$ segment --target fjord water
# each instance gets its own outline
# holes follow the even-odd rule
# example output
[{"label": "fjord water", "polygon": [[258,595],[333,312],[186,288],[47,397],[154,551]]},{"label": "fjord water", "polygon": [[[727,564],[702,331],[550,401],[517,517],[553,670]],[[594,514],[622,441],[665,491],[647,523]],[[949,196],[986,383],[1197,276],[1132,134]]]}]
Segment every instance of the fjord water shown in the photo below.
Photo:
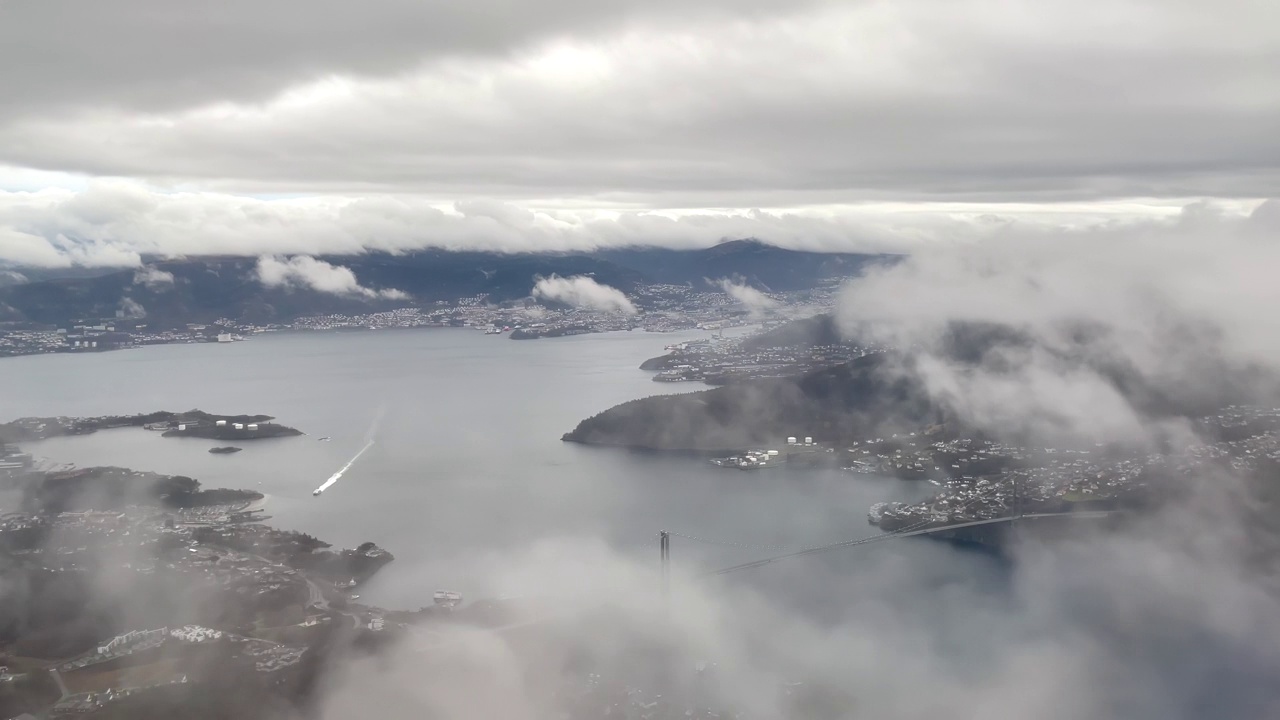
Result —
[{"label": "fjord water", "polygon": [[[434,589],[452,589],[473,597],[530,592],[538,588],[499,586],[487,570],[502,558],[551,538],[605,544],[617,552],[657,563],[657,531],[664,529],[763,546],[808,546],[873,534],[865,512],[874,501],[917,498],[931,486],[841,472],[786,469],[746,472],[719,469],[699,458],[563,444],[559,438],[580,420],[615,404],[647,395],[703,389],[700,385],[655,383],[636,366],[671,342],[701,337],[706,333],[648,334],[639,331],[516,342],[466,329],[268,334],[235,344],[156,346],[112,353],[23,357],[0,360],[0,412],[6,420],[24,416],[123,414],[196,408],[223,414],[264,413],[308,434],[241,444],[243,453],[211,456],[216,441],[169,438],[132,427],[27,445],[38,456],[82,466],[113,465],[195,477],[206,487],[248,488],[269,494],[270,525],[309,533],[342,548],[371,539],[397,556],[362,592],[364,602],[409,609],[428,604]],[[676,561],[712,569],[770,554],[759,549],[705,546],[676,538]],[[907,543],[886,552],[929,556],[934,567],[951,567],[955,551],[936,544]],[[376,444],[319,498],[310,493],[361,449],[376,420]]]}]

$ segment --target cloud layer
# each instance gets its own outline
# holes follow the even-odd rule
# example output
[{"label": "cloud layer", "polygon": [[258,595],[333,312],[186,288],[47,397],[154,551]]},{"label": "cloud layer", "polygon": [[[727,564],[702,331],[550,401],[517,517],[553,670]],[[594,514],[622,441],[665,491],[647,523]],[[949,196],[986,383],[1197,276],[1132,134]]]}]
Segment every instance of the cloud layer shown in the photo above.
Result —
[{"label": "cloud layer", "polygon": [[[70,12],[59,0],[8,10],[0,38],[0,90],[8,100],[0,114],[0,161],[23,169],[143,179],[170,187],[292,193],[414,193],[439,201],[495,197],[535,206],[774,207],[873,200],[970,199],[1037,202],[1110,197],[1267,197],[1280,195],[1280,53],[1280,10],[1271,3],[1235,0],[1218,3],[1209,18],[1196,3],[1122,0],[1094,13],[1065,0],[1013,4],[987,0],[877,2],[711,2],[691,10],[670,2],[552,0],[519,10],[490,1],[467,5],[376,0],[353,10],[328,1],[321,7],[283,0],[226,3],[209,17],[184,19],[154,0]],[[40,54],[49,60],[33,66],[24,59]]]},{"label": "cloud layer", "polygon": [[[1118,224],[1160,225],[1178,216],[1185,202],[1125,202],[1068,204],[1059,206],[888,203],[779,210],[709,210],[694,212],[612,212],[560,209],[529,210],[509,203],[476,200],[440,205],[410,196],[322,197],[263,199],[217,193],[163,193],[134,182],[101,181],[79,191],[50,189],[36,192],[0,192],[0,264],[51,267],[78,265],[139,267],[148,256],[175,257],[199,255],[352,254],[370,251],[402,252],[426,247],[511,252],[591,251],[597,248],[647,244],[669,247],[707,247],[725,239],[753,237],[782,246],[815,251],[910,252],[948,243],[968,243],[1016,228],[1041,235],[1055,230],[1105,227]],[[1257,202],[1214,204],[1229,212],[1249,211]]]},{"label": "cloud layer", "polygon": [[1280,706],[1280,693],[1272,681],[1280,666],[1276,625],[1268,621],[1280,605],[1266,589],[1275,579],[1274,568],[1249,568],[1243,536],[1210,530],[1218,520],[1208,508],[1229,495],[1232,478],[1216,478],[1217,489],[1179,509],[1171,509],[1120,531],[1066,536],[1046,545],[1029,533],[1005,564],[931,542],[905,553],[869,548],[768,566],[751,576],[714,582],[676,571],[669,605],[660,596],[656,568],[614,555],[590,537],[546,541],[507,556],[492,570],[498,584],[544,588],[544,610],[529,615],[551,621],[520,630],[496,633],[444,623],[405,638],[386,657],[345,666],[325,684],[322,718],[347,717],[376,698],[385,717],[538,718],[603,707],[604,698],[587,694],[588,673],[595,673],[599,687],[647,703],[660,694],[682,714],[688,701],[753,717],[924,719],[948,714],[989,717],[1102,718],[1205,720],[1216,717],[1270,717]]},{"label": "cloud layer", "polygon": [[538,279],[530,295],[537,299],[563,303],[576,307],[611,312],[620,312],[631,315],[636,314],[638,308],[618,289],[598,282],[587,276],[574,276],[566,278],[553,275],[549,277]]}]

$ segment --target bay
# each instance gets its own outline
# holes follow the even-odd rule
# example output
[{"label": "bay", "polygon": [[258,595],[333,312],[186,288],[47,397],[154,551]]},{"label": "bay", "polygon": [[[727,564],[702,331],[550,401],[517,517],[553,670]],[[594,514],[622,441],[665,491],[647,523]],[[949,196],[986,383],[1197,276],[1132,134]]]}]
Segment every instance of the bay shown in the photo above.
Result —
[{"label": "bay", "polygon": [[[162,438],[156,433],[128,428],[28,444],[27,449],[44,458],[81,465],[114,465],[195,477],[206,487],[250,488],[269,494],[270,525],[309,533],[343,548],[371,539],[397,556],[362,592],[365,602],[404,609],[426,605],[435,589],[457,590],[470,597],[518,594],[537,589],[505,586],[486,571],[496,559],[550,539],[603,544],[615,553],[657,563],[657,531],[664,529],[740,546],[709,545],[678,537],[673,540],[674,561],[705,569],[770,555],[767,549],[811,546],[874,534],[865,512],[874,501],[918,498],[932,487],[834,470],[779,469],[745,472],[716,468],[700,458],[581,446],[558,439],[580,420],[615,404],[648,395],[704,389],[702,385],[655,383],[636,367],[669,343],[708,336],[703,331],[671,334],[615,333],[516,342],[466,329],[268,334],[234,344],[170,345],[99,354],[19,357],[0,362],[0,416],[84,416],[198,408],[215,413],[268,413],[308,435],[246,443],[235,455],[210,455],[214,441]],[[369,436],[376,442],[333,487],[317,498],[310,493],[357,452]],[[954,550],[903,543],[888,552],[950,558]]]}]

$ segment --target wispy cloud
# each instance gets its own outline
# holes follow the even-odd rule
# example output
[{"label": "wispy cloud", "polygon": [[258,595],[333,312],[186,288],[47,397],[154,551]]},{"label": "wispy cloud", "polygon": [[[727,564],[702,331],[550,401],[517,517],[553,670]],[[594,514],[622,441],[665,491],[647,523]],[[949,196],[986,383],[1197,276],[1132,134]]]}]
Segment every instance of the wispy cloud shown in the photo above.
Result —
[{"label": "wispy cloud", "polygon": [[759,290],[748,285],[745,281],[726,278],[716,280],[706,279],[708,283],[718,287],[740,303],[753,315],[757,315],[777,306],[777,302]]}]

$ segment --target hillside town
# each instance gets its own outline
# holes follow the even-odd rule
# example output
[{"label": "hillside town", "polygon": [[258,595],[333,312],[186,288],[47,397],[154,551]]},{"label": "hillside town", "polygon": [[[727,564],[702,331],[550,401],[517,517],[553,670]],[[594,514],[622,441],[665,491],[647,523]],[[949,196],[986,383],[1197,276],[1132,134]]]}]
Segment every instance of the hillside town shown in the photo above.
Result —
[{"label": "hillside town", "polygon": [[809,313],[832,307],[838,284],[832,280],[813,290],[763,294],[765,306],[749,308],[723,291],[686,285],[640,285],[632,296],[635,312],[609,311],[527,300],[494,302],[485,294],[361,314],[328,314],[301,316],[286,322],[258,323],[225,317],[207,323],[189,323],[181,327],[152,327],[145,318],[127,317],[123,311],[110,318],[85,318],[63,327],[14,322],[0,323],[0,357],[32,354],[101,352],[160,344],[231,343],[274,332],[469,327],[493,335],[521,339],[628,330],[667,332],[694,329],[716,330],[750,325],[771,317],[783,317],[800,308]]},{"label": "hillside town", "polygon": [[873,472],[902,475],[904,469],[941,487],[940,492],[926,501],[911,504],[881,503],[870,509],[868,520],[888,532],[952,525],[1013,516],[1062,514],[1086,510],[1110,511],[1145,507],[1162,499],[1180,477],[1209,475],[1215,464],[1236,473],[1275,473],[1280,467],[1280,409],[1234,405],[1199,420],[1197,427],[1201,439],[1165,453],[1099,445],[1093,448],[1028,448],[966,438],[927,442],[925,437],[874,439],[848,448],[853,472]]}]

